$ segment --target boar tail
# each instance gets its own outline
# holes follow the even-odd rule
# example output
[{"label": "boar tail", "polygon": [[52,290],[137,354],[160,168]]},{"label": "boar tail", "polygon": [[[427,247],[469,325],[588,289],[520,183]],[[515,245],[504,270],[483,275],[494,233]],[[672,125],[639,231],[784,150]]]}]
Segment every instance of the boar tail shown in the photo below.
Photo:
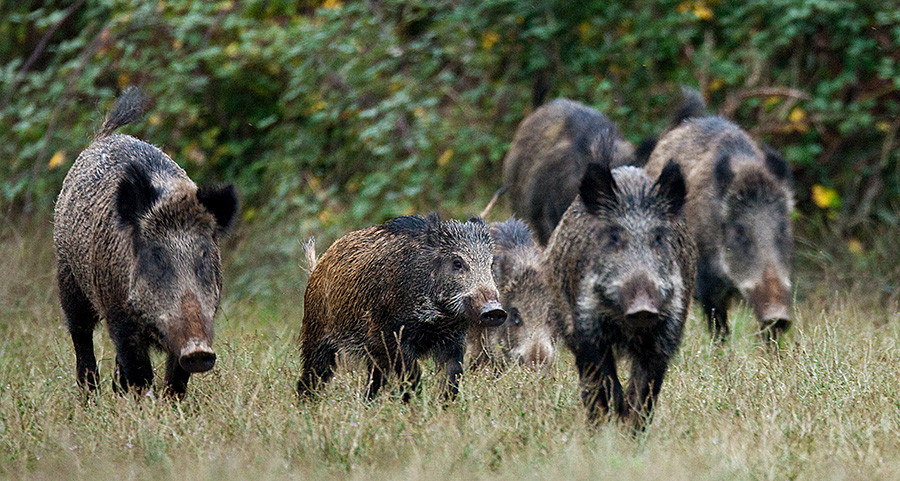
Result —
[{"label": "boar tail", "polygon": [[681,86],[681,103],[675,113],[668,130],[676,128],[685,120],[691,118],[702,117],[707,115],[707,108],[706,103],[701,93],[697,90],[686,86]]},{"label": "boar tail", "polygon": [[105,137],[111,134],[120,127],[138,120],[141,118],[147,109],[149,103],[149,99],[141,88],[133,86],[126,89],[116,100],[111,110],[109,111],[103,124],[94,138],[99,139]]},{"label": "boar tail", "polygon": [[306,269],[308,273],[312,272],[316,266],[317,260],[315,245],[315,238],[311,238],[302,244],[306,261]]},{"label": "boar tail", "polygon": [[479,217],[485,220],[499,200],[505,193],[509,187],[508,185],[504,185],[499,189],[495,192],[492,198],[480,214]]}]

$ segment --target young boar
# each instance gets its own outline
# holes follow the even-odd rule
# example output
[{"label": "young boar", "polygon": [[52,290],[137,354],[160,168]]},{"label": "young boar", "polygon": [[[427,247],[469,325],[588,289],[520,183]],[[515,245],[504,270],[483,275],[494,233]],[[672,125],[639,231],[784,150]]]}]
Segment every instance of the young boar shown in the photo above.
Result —
[{"label": "young boar", "polygon": [[490,224],[490,233],[494,243],[493,275],[500,293],[500,301],[508,315],[507,321],[499,327],[488,327],[478,323],[470,329],[467,335],[468,348],[475,357],[475,366],[494,361],[511,361],[534,367],[542,367],[552,364],[556,357],[556,348],[551,326],[548,319],[550,296],[543,273],[541,249],[534,242],[530,229],[520,220],[513,217],[505,221]]},{"label": "young boar", "polygon": [[503,323],[507,315],[499,302],[499,294],[491,274],[493,244],[486,225],[478,218],[462,223],[454,220],[443,221],[434,213],[427,217],[409,216],[395,218],[381,225],[349,233],[333,243],[312,268],[306,289],[301,337],[303,360],[302,374],[297,386],[301,399],[332,377],[338,352],[353,355],[368,361],[370,373],[366,397],[373,398],[382,386],[386,374],[393,372],[414,391],[421,377],[417,359],[430,354],[446,372],[446,397],[455,397],[462,368],[465,333],[475,322],[493,326]]},{"label": "young boar", "polygon": [[[689,193],[685,207],[689,229],[699,251],[696,295],[703,307],[710,331],[717,340],[727,339],[729,332],[727,310],[730,299],[739,292],[753,309],[765,341],[772,341],[791,325],[791,277],[793,250],[791,212],[794,204],[790,170],[783,158],[768,146],[758,146],[742,129],[721,117],[689,117],[661,137],[644,168],[650,176],[657,175],[670,160],[680,165],[685,173]],[[701,113],[699,93],[689,91],[685,104],[679,112]]]},{"label": "young boar", "polygon": [[[670,360],[679,346],[694,283],[695,251],[687,232],[682,213],[686,185],[676,164],[667,165],[655,183],[639,168],[626,166],[610,171],[606,164],[590,164],[579,187],[580,194],[565,213],[548,244],[545,262],[548,282],[554,297],[551,318],[555,320],[558,332],[574,355],[582,387],[582,398],[592,422],[607,415],[611,410],[622,419],[630,420],[638,430],[649,424]],[[617,362],[626,355],[631,361],[631,374],[627,389],[624,393],[617,374]]]},{"label": "young boar", "polygon": [[598,161],[598,147],[603,140],[610,138],[614,139],[613,161],[617,165],[630,163],[634,156],[633,146],[623,139],[615,124],[604,115],[594,109],[568,99],[557,99],[535,111],[522,121],[517,130],[503,165],[503,182],[509,189],[513,213],[528,221],[541,245],[545,245],[559,220],[577,194],[579,184],[588,164]]},{"label": "young boar", "polygon": [[211,370],[217,357],[211,347],[214,333],[213,319],[219,305],[222,277],[218,241],[230,224],[238,207],[234,187],[198,188],[176,163],[156,147],[127,135],[112,134],[117,128],[141,117],[146,99],[137,88],[126,90],[111,109],[94,142],[78,156],[63,183],[54,211],[54,238],[58,262],[59,296],[75,349],[77,384],[92,390],[97,387],[98,378],[91,331],[104,318],[116,349],[117,389],[142,391],[151,385],[153,373],[147,349],[157,346],[168,354],[165,382],[168,393],[183,396],[191,373]]}]

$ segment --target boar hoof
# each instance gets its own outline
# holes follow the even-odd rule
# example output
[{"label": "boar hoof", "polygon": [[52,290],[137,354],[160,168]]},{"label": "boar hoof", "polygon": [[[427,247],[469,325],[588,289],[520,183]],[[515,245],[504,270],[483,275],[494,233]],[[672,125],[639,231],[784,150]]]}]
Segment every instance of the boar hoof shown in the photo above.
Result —
[{"label": "boar hoof", "polygon": [[487,303],[480,314],[480,318],[483,324],[490,327],[499,326],[507,319],[507,313],[502,308],[501,303],[494,301]]},{"label": "boar hoof", "polygon": [[192,340],[187,346],[182,349],[179,358],[179,364],[185,370],[192,373],[203,372],[210,370],[214,366],[216,359],[216,355],[206,342]]}]

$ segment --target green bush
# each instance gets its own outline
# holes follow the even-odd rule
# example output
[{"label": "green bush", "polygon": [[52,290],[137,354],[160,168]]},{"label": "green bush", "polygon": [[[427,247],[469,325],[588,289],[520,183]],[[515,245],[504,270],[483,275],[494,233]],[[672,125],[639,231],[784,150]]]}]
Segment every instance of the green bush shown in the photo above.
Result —
[{"label": "green bush", "polygon": [[854,2],[838,0],[591,2],[534,2],[518,0],[341,2],[281,1],[88,0],[84,2],[3,2],[0,8],[0,198],[6,213],[48,210],[66,170],[90,138],[116,94],[127,84],[141,84],[156,101],[146,121],[123,129],[164,148],[198,180],[237,182],[244,199],[246,218],[301,216],[310,229],[368,225],[390,216],[433,209],[458,214],[477,212],[499,183],[500,165],[517,123],[532,110],[533,98],[564,96],[586,102],[607,113],[634,142],[664,127],[680,84],[699,86],[716,108],[782,151],[796,172],[800,216],[865,243],[873,225],[900,226],[900,170],[896,145],[900,118],[900,11],[890,2]]}]

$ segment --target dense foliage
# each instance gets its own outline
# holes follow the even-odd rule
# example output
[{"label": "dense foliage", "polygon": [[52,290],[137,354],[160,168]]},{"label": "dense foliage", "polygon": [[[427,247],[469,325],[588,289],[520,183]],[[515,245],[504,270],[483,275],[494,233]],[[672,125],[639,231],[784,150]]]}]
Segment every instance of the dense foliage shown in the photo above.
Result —
[{"label": "dense foliage", "polygon": [[0,203],[8,214],[49,209],[68,166],[87,144],[115,95],[127,84],[141,84],[156,101],[148,119],[125,130],[163,147],[200,181],[236,181],[244,197],[246,220],[263,213],[269,218],[290,214],[309,220],[311,229],[332,223],[367,225],[392,215],[436,208],[454,213],[476,212],[499,183],[500,164],[517,123],[540,101],[560,95],[583,101],[609,114],[633,142],[664,127],[680,84],[699,86],[716,109],[783,151],[796,172],[801,214],[845,236],[864,240],[874,224],[900,225],[900,171],[896,136],[900,127],[900,11],[893,2],[839,0],[586,2],[372,0],[367,2],[260,0],[201,2],[185,0],[0,2]]}]

